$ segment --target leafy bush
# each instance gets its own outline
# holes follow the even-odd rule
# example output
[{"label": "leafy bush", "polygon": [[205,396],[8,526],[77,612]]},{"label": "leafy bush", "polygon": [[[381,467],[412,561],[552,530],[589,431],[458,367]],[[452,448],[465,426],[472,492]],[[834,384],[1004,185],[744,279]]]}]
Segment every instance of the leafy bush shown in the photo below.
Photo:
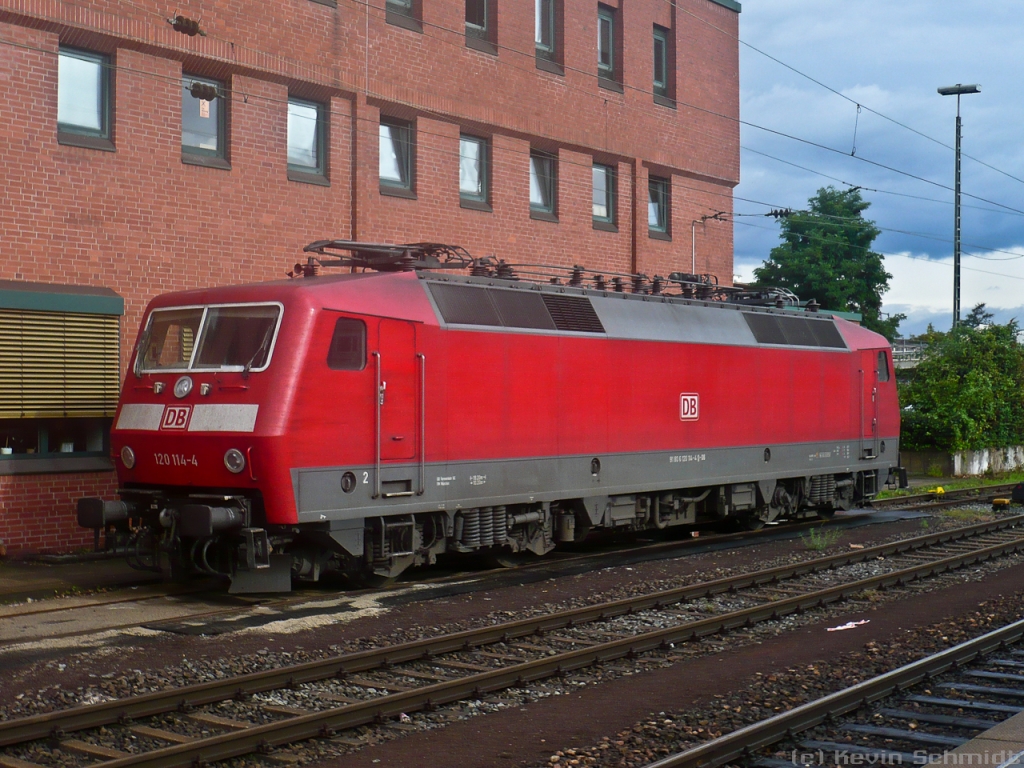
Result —
[{"label": "leafy bush", "polygon": [[1007,324],[978,327],[963,323],[948,333],[931,332],[926,335],[927,347],[922,361],[900,385],[900,398],[903,409],[901,446],[911,450],[940,450],[952,452],[1005,447],[1024,444],[1024,349],[1017,339],[1019,328],[1015,320]]}]

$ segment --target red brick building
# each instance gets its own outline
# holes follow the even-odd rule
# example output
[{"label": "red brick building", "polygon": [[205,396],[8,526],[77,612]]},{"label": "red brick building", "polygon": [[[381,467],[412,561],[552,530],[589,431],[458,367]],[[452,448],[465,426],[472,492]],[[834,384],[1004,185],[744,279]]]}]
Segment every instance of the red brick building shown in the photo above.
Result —
[{"label": "red brick building", "polygon": [[68,549],[92,542],[74,521],[74,500],[83,495],[112,495],[116,484],[104,443],[117,391],[145,304],[154,294],[193,287],[281,278],[310,240],[338,238],[383,242],[443,241],[514,262],[575,264],[616,272],[710,272],[731,283],[732,224],[700,218],[730,211],[739,172],[737,3],[732,0],[296,0],[270,3],[191,0],[176,5],[143,0],[0,0],[0,180],[0,539],[10,553]]}]

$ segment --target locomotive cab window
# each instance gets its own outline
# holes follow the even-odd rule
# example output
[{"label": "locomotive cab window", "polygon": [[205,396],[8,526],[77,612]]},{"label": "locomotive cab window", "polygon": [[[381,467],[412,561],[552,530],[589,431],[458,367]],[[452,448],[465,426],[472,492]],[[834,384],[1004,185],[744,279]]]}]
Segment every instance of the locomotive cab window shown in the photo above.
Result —
[{"label": "locomotive cab window", "polygon": [[877,373],[879,382],[886,382],[890,380],[890,375],[888,361],[888,357],[885,351],[879,351],[877,357]]},{"label": "locomotive cab window", "polygon": [[259,305],[229,305],[154,310],[140,346],[137,368],[141,372],[151,372],[196,369],[211,370],[263,371],[269,364],[282,312],[280,304]]},{"label": "locomotive cab window", "polygon": [[154,371],[164,369],[177,369],[189,367],[191,360],[197,332],[202,320],[203,312],[201,308],[182,310],[155,311],[145,336],[139,358],[142,362],[141,366],[143,370]]},{"label": "locomotive cab window", "polygon": [[339,318],[336,322],[328,354],[327,361],[329,368],[336,370],[361,370],[365,367],[366,353],[366,326],[363,321],[349,318]]}]

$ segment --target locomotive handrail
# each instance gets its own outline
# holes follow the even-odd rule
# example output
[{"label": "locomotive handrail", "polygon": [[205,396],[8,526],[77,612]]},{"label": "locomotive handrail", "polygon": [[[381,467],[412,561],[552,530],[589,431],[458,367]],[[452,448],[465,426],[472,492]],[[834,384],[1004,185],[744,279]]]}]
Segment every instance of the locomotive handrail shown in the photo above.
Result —
[{"label": "locomotive handrail", "polygon": [[376,378],[375,395],[375,468],[374,494],[372,498],[377,499],[381,494],[381,408],[382,404],[381,377],[381,356],[379,351],[372,351],[372,355],[375,359]]},{"label": "locomotive handrail", "polygon": [[425,492],[425,456],[426,422],[426,359],[424,353],[417,353],[417,357],[420,363],[420,429],[419,452],[419,490],[417,495],[423,495]]}]

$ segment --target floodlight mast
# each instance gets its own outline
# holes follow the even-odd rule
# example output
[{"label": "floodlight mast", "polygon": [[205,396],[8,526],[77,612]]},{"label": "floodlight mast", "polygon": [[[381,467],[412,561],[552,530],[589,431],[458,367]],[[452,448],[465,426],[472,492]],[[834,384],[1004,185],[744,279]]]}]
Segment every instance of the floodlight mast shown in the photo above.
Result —
[{"label": "floodlight mast", "polygon": [[961,244],[960,240],[961,230],[961,131],[960,96],[969,94],[980,93],[982,87],[977,84],[966,85],[958,84],[953,86],[939,88],[938,93],[944,96],[955,95],[957,99],[955,150],[954,220],[954,269],[953,302],[953,318],[952,325],[954,329],[960,322],[960,278]]}]

